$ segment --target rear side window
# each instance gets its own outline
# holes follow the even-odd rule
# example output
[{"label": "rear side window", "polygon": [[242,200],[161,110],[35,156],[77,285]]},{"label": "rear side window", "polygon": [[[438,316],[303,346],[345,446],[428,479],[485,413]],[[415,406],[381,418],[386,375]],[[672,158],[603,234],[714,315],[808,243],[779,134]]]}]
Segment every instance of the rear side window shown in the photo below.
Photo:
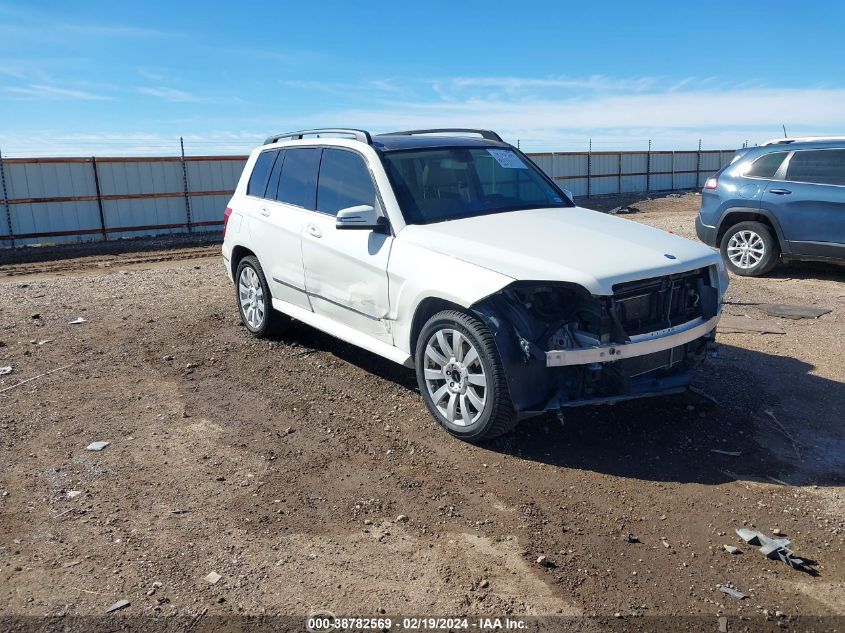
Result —
[{"label": "rear side window", "polygon": [[845,149],[834,149],[832,150],[812,150],[796,151],[790,160],[786,178],[790,181],[837,185],[845,185]]},{"label": "rear side window", "polygon": [[789,152],[775,152],[766,154],[755,160],[745,172],[744,176],[763,178],[773,178],[785,158]]},{"label": "rear side window", "polygon": [[321,150],[317,148],[292,148],[286,150],[278,187],[277,200],[313,211],[316,207],[317,176]]},{"label": "rear side window", "polygon": [[278,199],[278,188],[282,169],[285,157],[285,150],[280,150],[274,164],[268,180],[265,197],[269,199]]},{"label": "rear side window", "polygon": [[321,162],[317,198],[317,210],[335,216],[340,209],[361,205],[368,205],[375,206],[375,188],[368,169],[363,159],[354,152],[336,149],[324,149]]},{"label": "rear side window", "polygon": [[247,189],[247,194],[259,197],[264,197],[267,185],[268,177],[273,166],[278,151],[266,151],[259,154],[252,171]]}]

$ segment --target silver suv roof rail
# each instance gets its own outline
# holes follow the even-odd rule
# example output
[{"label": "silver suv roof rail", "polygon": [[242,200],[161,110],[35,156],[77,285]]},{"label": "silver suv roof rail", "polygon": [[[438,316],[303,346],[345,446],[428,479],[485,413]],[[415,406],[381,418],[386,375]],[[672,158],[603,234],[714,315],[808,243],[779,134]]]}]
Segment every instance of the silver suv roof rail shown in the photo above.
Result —
[{"label": "silver suv roof rail", "polygon": [[318,128],[320,129],[304,130],[273,135],[267,138],[264,143],[265,145],[275,143],[284,139],[299,140],[306,136],[319,136],[325,134],[331,134],[346,135],[354,137],[354,139],[367,144],[372,144],[372,139],[370,133],[364,130],[348,128]]},{"label": "silver suv roof rail", "polygon": [[442,128],[438,129],[431,129],[388,132],[381,135],[406,135],[410,136],[415,135],[443,133],[470,133],[477,134],[488,140],[504,142],[502,138],[496,133],[490,130],[465,128]]}]

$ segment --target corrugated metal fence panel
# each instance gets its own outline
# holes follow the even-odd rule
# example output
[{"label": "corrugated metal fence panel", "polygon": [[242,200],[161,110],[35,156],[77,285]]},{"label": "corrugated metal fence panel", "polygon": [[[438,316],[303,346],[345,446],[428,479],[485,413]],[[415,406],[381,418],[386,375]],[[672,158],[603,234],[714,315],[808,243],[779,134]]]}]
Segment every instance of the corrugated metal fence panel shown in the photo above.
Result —
[{"label": "corrugated metal fence panel", "polygon": [[189,158],[186,162],[188,176],[189,190],[193,192],[227,192],[220,195],[190,195],[192,223],[210,228],[203,230],[213,230],[213,226],[218,223],[222,226],[223,215],[232,193],[236,187],[247,159],[240,158],[233,160],[224,159],[218,160],[198,160]]},{"label": "corrugated metal fence panel", "polygon": [[[97,239],[100,227],[93,168],[90,160],[79,160],[71,162],[29,162],[5,161],[6,181],[9,199],[16,202],[10,204],[12,231],[17,245],[73,242]],[[51,198],[70,198],[87,196],[93,199],[82,201],[42,201]],[[25,237],[31,234],[51,233],[55,235],[41,237]]]},{"label": "corrugated metal fence panel", "polygon": [[611,175],[615,175],[618,173],[619,161],[619,154],[603,154],[594,154],[591,158],[591,167],[590,172],[592,176]]},{"label": "corrugated metal fence panel", "polygon": [[[143,235],[166,234],[187,232],[187,217],[185,205],[182,166],[179,159],[112,161],[104,160],[98,162],[98,166],[105,222],[110,238],[134,237]],[[121,199],[110,199],[111,197],[145,195],[156,194],[155,198]],[[133,230],[119,231],[125,227],[133,227]]]}]

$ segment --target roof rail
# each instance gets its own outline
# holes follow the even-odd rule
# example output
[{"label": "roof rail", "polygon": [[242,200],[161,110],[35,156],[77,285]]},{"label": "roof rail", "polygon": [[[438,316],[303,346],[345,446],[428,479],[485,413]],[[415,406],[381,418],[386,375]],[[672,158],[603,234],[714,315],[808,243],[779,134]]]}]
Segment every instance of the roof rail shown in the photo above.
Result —
[{"label": "roof rail", "polygon": [[267,138],[264,143],[265,145],[275,143],[282,139],[299,140],[307,135],[338,134],[343,134],[352,136],[357,140],[368,144],[372,144],[372,139],[370,133],[364,130],[348,128],[319,128],[321,129],[304,130],[273,135]]},{"label": "roof rail", "polygon": [[845,141],[845,136],[817,136],[815,137],[799,137],[777,138],[767,141],[762,144],[763,146],[789,144],[799,142],[828,142]]},{"label": "roof rail", "polygon": [[489,130],[465,128],[441,128],[439,129],[430,129],[390,132],[381,135],[416,135],[440,133],[471,133],[478,134],[487,140],[491,140],[500,142],[504,142],[502,138],[496,133]]}]

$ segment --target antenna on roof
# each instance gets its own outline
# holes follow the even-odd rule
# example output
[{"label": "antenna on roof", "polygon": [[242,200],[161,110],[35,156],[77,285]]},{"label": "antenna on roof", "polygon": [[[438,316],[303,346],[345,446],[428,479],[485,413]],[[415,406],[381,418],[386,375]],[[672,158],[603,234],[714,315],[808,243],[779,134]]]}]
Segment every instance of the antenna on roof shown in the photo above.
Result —
[{"label": "antenna on roof", "polygon": [[782,125],[784,134],[784,138],[788,138],[787,132],[786,131],[785,124]]}]

